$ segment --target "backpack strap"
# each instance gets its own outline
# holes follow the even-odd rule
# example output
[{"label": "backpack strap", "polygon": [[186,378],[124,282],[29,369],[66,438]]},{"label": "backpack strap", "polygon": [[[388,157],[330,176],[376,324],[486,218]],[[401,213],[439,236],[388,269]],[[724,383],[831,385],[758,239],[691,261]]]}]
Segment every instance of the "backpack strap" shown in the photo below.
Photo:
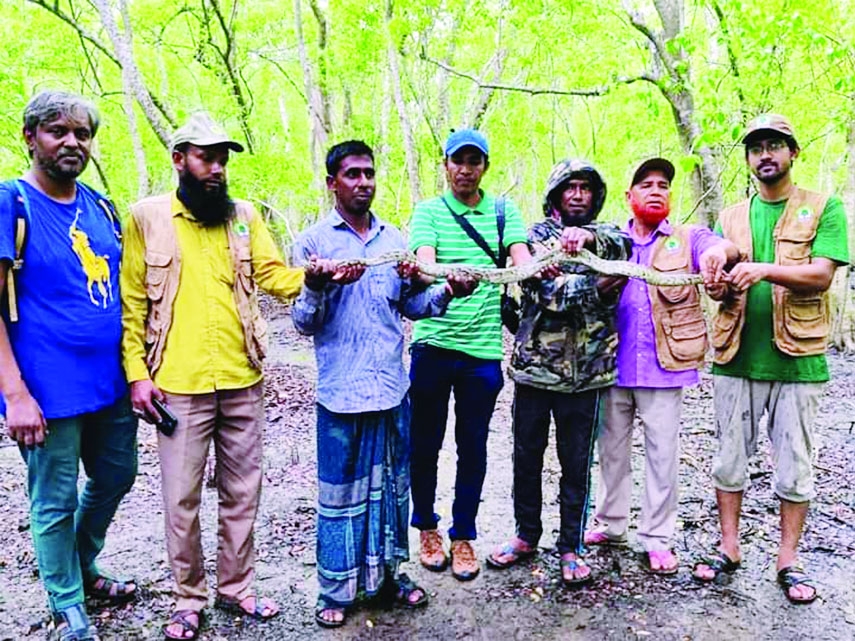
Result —
[{"label": "backpack strap", "polygon": [[507,254],[507,249],[504,243],[505,213],[505,208],[506,200],[504,196],[499,196],[495,202],[495,206],[499,245],[499,262],[498,266],[503,268],[506,267],[508,255]]},{"label": "backpack strap", "polygon": [[[9,322],[17,322],[19,318],[17,306],[17,298],[15,273],[20,271],[23,267],[23,252],[27,234],[27,227],[31,218],[29,200],[22,179],[10,180],[18,194],[14,196],[15,206],[15,254],[11,268],[7,274],[6,292],[7,296]],[[105,213],[110,222],[117,240],[121,243],[121,225],[112,203],[98,192],[82,182],[78,182],[77,187],[82,189],[94,198]]]},{"label": "backpack strap", "polygon": [[503,240],[505,221],[504,206],[506,201],[503,197],[496,199],[496,214],[499,242],[499,253],[498,257],[480,233],[476,230],[466,218],[455,212],[443,196],[441,199],[448,209],[454,219],[469,237],[474,242],[487,254],[495,265],[500,268],[505,266],[507,258]]},{"label": "backpack strap", "polygon": [[23,250],[26,238],[27,227],[30,216],[29,201],[24,188],[20,179],[12,181],[18,194],[14,196],[15,208],[15,252],[11,268],[7,273],[6,292],[9,321],[14,323],[19,320],[17,305],[16,278],[16,272],[20,271],[23,266]]}]

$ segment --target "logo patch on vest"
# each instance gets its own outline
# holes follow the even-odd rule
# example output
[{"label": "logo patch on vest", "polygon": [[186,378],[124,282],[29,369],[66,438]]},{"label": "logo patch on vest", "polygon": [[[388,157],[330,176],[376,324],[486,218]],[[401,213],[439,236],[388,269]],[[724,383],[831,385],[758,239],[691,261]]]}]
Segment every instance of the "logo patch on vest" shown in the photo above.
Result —
[{"label": "logo patch on vest", "polygon": [[249,226],[245,222],[241,221],[235,221],[233,224],[233,230],[236,235],[240,237],[245,237],[250,235]]},{"label": "logo patch on vest", "polygon": [[805,222],[811,219],[813,215],[813,211],[807,206],[803,206],[797,211],[796,215],[798,222]]},{"label": "logo patch on vest", "polygon": [[676,237],[671,236],[665,241],[664,246],[665,250],[669,252],[677,251],[680,247],[680,242]]}]

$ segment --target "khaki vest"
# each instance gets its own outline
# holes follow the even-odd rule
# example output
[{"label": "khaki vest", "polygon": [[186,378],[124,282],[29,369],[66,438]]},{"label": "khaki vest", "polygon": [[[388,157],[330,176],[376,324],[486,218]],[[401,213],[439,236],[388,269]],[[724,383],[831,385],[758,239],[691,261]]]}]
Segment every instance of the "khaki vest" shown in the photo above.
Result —
[{"label": "khaki vest", "polygon": [[[145,330],[146,361],[152,378],[160,366],[172,320],[173,304],[180,285],[181,255],[174,226],[172,208],[172,193],[143,199],[132,207],[131,213],[145,240],[146,288],[149,305]],[[248,361],[253,368],[261,370],[267,343],[267,326],[260,313],[255,285],[252,275],[250,223],[254,214],[250,204],[237,200],[235,204],[236,216],[227,223],[227,237],[235,273],[233,290],[237,311],[243,328]]]},{"label": "khaki vest", "polygon": [[[707,349],[707,335],[705,321],[700,303],[700,296],[697,286],[691,285],[667,287],[647,286],[654,323],[657,359],[662,368],[668,371],[682,371],[702,367]],[[691,228],[687,226],[675,226],[671,235],[658,238],[652,250],[651,266],[658,271],[666,273],[693,273],[691,238]]]},{"label": "khaki vest", "polygon": [[[799,293],[773,283],[773,333],[775,345],[781,352],[793,356],[817,355],[825,352],[830,328],[830,310],[827,292]],[[775,265],[801,265],[810,263],[812,245],[820,219],[828,199],[827,195],[795,187],[774,230],[775,250]],[[744,325],[747,292],[732,292],[725,300],[720,302],[713,323],[712,342],[715,352],[715,362],[722,365],[731,361],[739,349],[742,329]],[[750,225],[750,198],[722,211],[719,220],[725,237],[739,248],[741,260],[753,261],[752,235]]]}]

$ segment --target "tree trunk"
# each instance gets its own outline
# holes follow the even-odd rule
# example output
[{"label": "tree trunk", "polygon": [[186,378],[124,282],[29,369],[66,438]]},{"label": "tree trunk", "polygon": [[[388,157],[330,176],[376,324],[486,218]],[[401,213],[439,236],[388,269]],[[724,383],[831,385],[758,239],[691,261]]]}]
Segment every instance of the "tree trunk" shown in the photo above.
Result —
[{"label": "tree trunk", "polygon": [[[832,286],[832,298],[835,317],[832,329],[831,344],[845,353],[855,353],[855,291],[855,285],[852,281],[853,275],[851,267],[837,269]],[[847,135],[847,178],[842,197],[847,216],[850,265],[855,261],[855,204],[855,94],[851,99],[851,109]]]},{"label": "tree trunk", "polygon": [[313,172],[312,188],[318,195],[318,213],[325,210],[329,202],[326,194],[324,176],[326,175],[324,158],[330,131],[330,126],[327,116],[329,112],[326,98],[314,79],[314,73],[308,54],[303,32],[301,0],[294,0],[294,16],[299,58],[303,74],[305,92],[310,122],[310,146]]},{"label": "tree trunk", "polygon": [[109,0],[94,0],[95,5],[99,12],[103,24],[111,40],[118,59],[121,61],[123,93],[123,105],[126,116],[138,174],[138,197],[143,198],[149,194],[149,181],[146,158],[137,123],[133,96],[136,95],[141,81],[133,59],[132,38],[131,26],[127,8],[126,0],[119,0],[119,8],[123,22],[124,31],[120,32],[111,7]]},{"label": "tree trunk", "polygon": [[723,201],[719,179],[718,164],[712,149],[705,145],[695,147],[702,131],[697,121],[690,75],[690,59],[683,48],[668,48],[667,43],[680,36],[684,27],[684,8],[681,0],[653,0],[663,28],[661,32],[653,31],[639,13],[628,11],[631,24],[649,40],[652,58],[653,78],[658,88],[670,105],[678,135],[685,154],[698,156],[700,161],[691,174],[691,183],[696,202],[698,217],[711,228],[722,206]]},{"label": "tree trunk", "polygon": [[[114,64],[120,68],[122,67],[121,61],[101,42],[83,26],[79,20],[60,9],[58,2],[48,2],[48,0],[27,0],[31,3],[43,8],[76,31],[81,41],[89,42]],[[150,102],[166,121],[167,125],[172,128],[177,128],[177,121],[174,114],[169,106],[165,101],[146,89]],[[160,120],[159,116],[154,121],[146,114],[152,127],[157,134],[157,124]]]},{"label": "tree trunk", "polygon": [[170,136],[166,126],[159,112],[153,103],[133,57],[133,53],[128,33],[121,34],[113,14],[110,0],[91,0],[98,11],[102,22],[112,42],[116,56],[120,63],[122,70],[122,76],[125,92],[135,97],[153,130],[164,147],[168,149]]},{"label": "tree trunk", "polygon": [[[237,12],[238,2],[234,0],[230,17],[227,20],[218,0],[207,0],[210,4],[217,22],[225,40],[225,46],[222,47],[215,43],[212,34],[208,30],[209,38],[208,43],[217,53],[223,64],[226,79],[237,106],[240,125],[247,144],[247,150],[250,155],[254,154],[255,148],[254,137],[249,122],[251,106],[246,97],[235,62],[236,38],[234,27],[234,20]],[[206,5],[203,0],[203,10]]]},{"label": "tree trunk", "polygon": [[412,203],[419,202],[422,198],[420,186],[419,165],[419,158],[412,125],[404,98],[401,84],[399,55],[393,39],[391,28],[391,22],[393,14],[393,7],[392,0],[388,0],[386,10],[386,26],[387,56],[393,93],[401,127],[403,139],[407,171],[410,185]]}]

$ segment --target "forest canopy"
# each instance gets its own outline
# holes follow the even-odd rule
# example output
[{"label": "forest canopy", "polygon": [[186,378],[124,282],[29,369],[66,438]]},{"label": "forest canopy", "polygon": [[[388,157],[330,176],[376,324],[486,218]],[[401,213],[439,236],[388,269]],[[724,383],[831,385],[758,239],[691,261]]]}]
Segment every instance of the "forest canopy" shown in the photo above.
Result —
[{"label": "forest canopy", "polygon": [[377,213],[406,226],[414,202],[443,188],[441,143],[453,127],[478,126],[491,140],[491,167],[484,186],[515,198],[529,221],[541,216],[541,193],[551,165],[563,156],[585,157],[597,165],[610,188],[602,218],[622,221],[627,215],[623,196],[631,166],[647,155],[666,155],[678,166],[673,206],[679,218],[710,224],[721,206],[744,196],[750,185],[739,140],[746,120],[768,110],[789,115],[803,150],[794,170],[799,184],[842,194],[851,217],[855,198],[855,25],[851,0],[705,0],[564,1],[428,0],[407,3],[342,0],[17,0],[0,3],[0,79],[5,93],[0,110],[0,169],[5,179],[22,173],[30,162],[20,133],[22,109],[35,91],[59,87],[90,96],[102,112],[103,124],[85,180],[108,191],[123,212],[137,197],[169,188],[173,180],[167,144],[171,131],[196,110],[206,109],[248,148],[230,163],[231,193],[254,200],[285,241],[325,208],[323,157],[327,146],[347,138],[362,138],[375,148],[378,171]]}]

